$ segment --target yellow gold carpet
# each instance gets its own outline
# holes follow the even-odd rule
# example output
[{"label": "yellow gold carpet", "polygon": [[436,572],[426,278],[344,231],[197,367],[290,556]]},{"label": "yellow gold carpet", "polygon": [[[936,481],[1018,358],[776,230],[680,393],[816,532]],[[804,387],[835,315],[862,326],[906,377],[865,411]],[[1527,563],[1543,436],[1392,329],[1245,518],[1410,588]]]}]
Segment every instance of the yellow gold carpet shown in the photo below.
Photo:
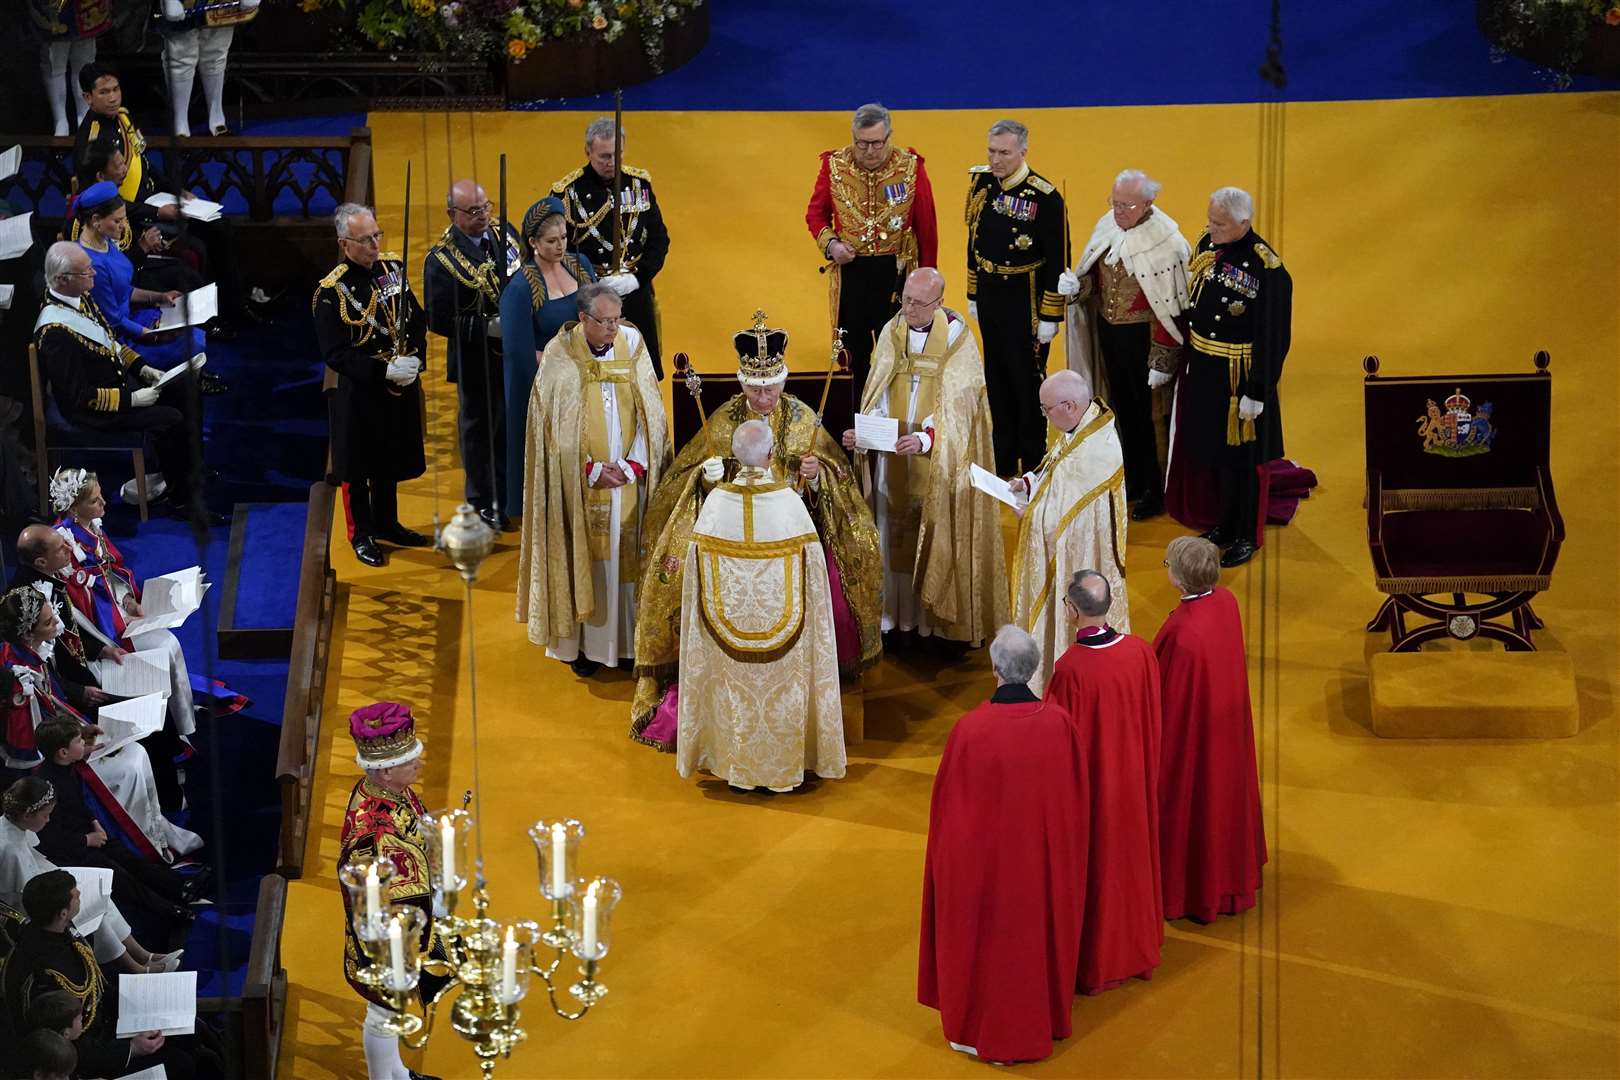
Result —
[{"label": "yellow gold carpet", "polygon": [[[1270,531],[1263,558],[1226,578],[1245,604],[1271,856],[1259,910],[1207,927],[1172,924],[1157,977],[1074,1005],[1075,1035],[1047,1062],[1010,1071],[1035,1076],[1611,1077],[1620,1074],[1616,717],[1617,499],[1616,295],[1620,295],[1620,95],[1289,104],[1284,229],[1270,231],[1295,280],[1294,339],[1281,392],[1290,453],[1322,480],[1291,528]],[[293,986],[282,1076],[362,1077],[358,1000],[342,981],[335,836],[355,769],[343,722],[350,708],[381,697],[412,702],[427,728],[429,806],[457,799],[473,778],[467,627],[476,629],[487,864],[500,917],[540,914],[528,823],[566,812],[587,822],[583,869],[617,876],[625,890],[603,1006],[575,1025],[525,1009],[529,1037],[498,1077],[922,1077],[987,1075],[943,1042],[936,1014],[915,1004],[916,932],[930,781],[951,722],[992,688],[983,653],[948,671],[908,659],[886,660],[866,701],[866,733],[845,780],[769,800],[677,778],[672,760],[626,739],[631,684],[622,674],[581,681],[529,643],[512,617],[516,535],[506,537],[465,608],[457,579],[434,554],[402,551],[380,572],[354,563],[338,532],[333,553],[347,599],[336,632],[309,875],[291,888],[285,955]],[[1535,349],[1550,349],[1556,395],[1553,470],[1569,535],[1550,591],[1538,603],[1541,648],[1570,653],[1578,676],[1581,733],[1559,742],[1439,742],[1374,739],[1369,727],[1368,657],[1388,642],[1360,629],[1377,605],[1364,538],[1360,357],[1378,353],[1388,372],[1527,371]],[[728,369],[730,335],[760,306],[791,332],[794,367],[819,368],[827,356],[826,286],[801,218],[818,152],[847,134],[847,114],[658,114],[628,118],[628,160],[652,170],[674,243],[659,289],[666,352],[687,350],[705,372]],[[1161,205],[1197,236],[1209,189],[1258,183],[1258,110],[1251,106],[1030,111],[1032,165],[1067,186],[1077,246],[1085,239],[1117,169],[1139,165],[1165,181]],[[475,116],[374,115],[379,200],[390,247],[399,244],[405,159],[414,160],[413,266],[439,228],[447,180],[474,172],[497,198],[497,154],[506,149],[512,218],[578,162],[585,114],[479,114]],[[940,206],[942,260],[953,305],[962,306],[960,197],[991,113],[898,113],[895,138],[925,152]],[[418,529],[459,501],[451,393],[430,376],[434,473],[406,487],[403,519]],[[1163,519],[1130,530],[1129,575],[1134,630],[1150,638],[1175,600],[1160,566],[1163,544],[1181,531]],[[470,1051],[446,1028],[414,1063],[445,1078],[475,1075]],[[1435,698],[1464,697],[1465,688],[1435,684]]]}]

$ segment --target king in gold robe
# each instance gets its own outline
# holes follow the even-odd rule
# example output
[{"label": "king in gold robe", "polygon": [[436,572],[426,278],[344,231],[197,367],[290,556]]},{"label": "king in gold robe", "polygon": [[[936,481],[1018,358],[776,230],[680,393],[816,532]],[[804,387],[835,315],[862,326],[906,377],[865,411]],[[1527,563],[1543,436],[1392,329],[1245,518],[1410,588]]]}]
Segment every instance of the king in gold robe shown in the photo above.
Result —
[{"label": "king in gold robe", "polygon": [[1014,622],[1032,633],[1042,651],[1042,664],[1029,685],[1033,693],[1042,694],[1058,657],[1071,645],[1062,607],[1066,584],[1077,570],[1094,569],[1108,580],[1112,595],[1107,625],[1120,633],[1129,633],[1129,608],[1124,579],[1127,519],[1122,451],[1112,412],[1103,402],[1091,400],[1083,378],[1067,369],[1050,376],[1041,388],[1042,403],[1058,430],[1038,470],[1022,477],[1030,498],[1021,515],[1011,581]]},{"label": "king in gold robe", "polygon": [[[668,426],[651,362],[637,329],[623,323],[607,344],[592,347],[585,324],[570,321],[546,345],[531,392],[526,433],[526,475],[515,617],[526,624],[530,642],[547,647],[547,655],[571,663],[616,665],[622,658],[632,658],[644,510],[670,459]],[[599,486],[609,471],[627,479],[620,487]],[[601,308],[616,307],[617,299],[610,293],[592,302]]]},{"label": "king in gold robe", "polygon": [[[682,615],[684,562],[705,492],[738,471],[730,447],[737,427],[753,418],[768,422],[773,436],[771,467],[803,499],[825,553],[834,611],[840,673],[849,678],[875,663],[881,654],[881,559],[871,512],[861,496],[846,456],[809,406],[780,390],[786,378],[786,332],[764,328],[762,316],[755,328],[735,335],[744,391],[710,414],[702,430],[683,447],[653,493],[644,519],[659,531],[644,542],[635,639],[637,686],[632,708],[631,737],[664,750],[674,749],[675,726],[664,699],[678,675]],[[803,479],[807,459],[818,474],[813,481]]]},{"label": "king in gold robe", "polygon": [[[676,765],[683,778],[705,769],[736,787],[789,791],[811,773],[827,779],[845,775],[846,761],[831,594],[823,549],[803,500],[767,467],[743,464],[731,481],[719,484],[704,500],[684,561]],[[738,459],[762,460],[766,451],[758,424],[740,430],[756,435],[755,454],[739,444]]]},{"label": "king in gold robe", "polygon": [[[882,630],[908,630],[978,646],[1007,620],[1007,585],[998,503],[975,492],[970,483],[971,464],[994,471],[994,453],[982,358],[961,316],[937,306],[946,284],[937,271],[925,268],[913,273],[904,288],[905,308],[885,326],[878,340],[861,404],[861,413],[895,417],[912,453],[855,451],[857,475],[873,510],[884,564]],[[854,432],[847,432],[844,445],[851,446]],[[923,323],[921,330],[911,326],[911,318]]]}]

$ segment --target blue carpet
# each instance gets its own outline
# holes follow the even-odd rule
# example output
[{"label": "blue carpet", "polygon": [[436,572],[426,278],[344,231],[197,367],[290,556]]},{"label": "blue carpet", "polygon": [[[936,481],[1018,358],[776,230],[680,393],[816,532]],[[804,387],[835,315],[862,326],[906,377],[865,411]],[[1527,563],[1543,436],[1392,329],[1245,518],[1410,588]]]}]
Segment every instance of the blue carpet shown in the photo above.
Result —
[{"label": "blue carpet", "polygon": [[297,603],[297,590],[288,586],[287,575],[296,565],[302,545],[308,515],[306,502],[252,504],[248,513],[241,560],[238,570],[238,587],[233,622],[235,628],[288,628],[294,625]]},{"label": "blue carpet", "polygon": [[[1260,0],[1198,5],[1172,0],[1144,0],[1136,4],[1054,3],[1010,7],[955,0],[918,5],[872,0],[817,5],[795,0],[712,0],[711,39],[699,57],[661,79],[626,90],[626,106],[638,110],[849,110],[869,99],[900,109],[974,109],[1368,99],[1532,93],[1548,88],[1533,66],[1514,57],[1493,64],[1489,45],[1476,27],[1473,0],[1323,2],[1282,5],[1286,91],[1275,91],[1257,75],[1267,47],[1271,4]],[[523,105],[530,108],[582,109],[611,107],[611,95]],[[1605,89],[1617,84],[1577,78],[1573,90]]]}]

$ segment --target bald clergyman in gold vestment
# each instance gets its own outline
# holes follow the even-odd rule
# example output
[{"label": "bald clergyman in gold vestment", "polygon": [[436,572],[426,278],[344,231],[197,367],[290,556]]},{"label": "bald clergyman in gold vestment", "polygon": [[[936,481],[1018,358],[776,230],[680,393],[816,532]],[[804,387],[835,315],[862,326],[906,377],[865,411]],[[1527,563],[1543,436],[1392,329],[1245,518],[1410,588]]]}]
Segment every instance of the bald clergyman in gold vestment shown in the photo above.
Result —
[{"label": "bald clergyman in gold vestment", "polygon": [[777,479],[786,480],[804,501],[826,555],[841,674],[849,678],[875,663],[881,654],[882,566],[872,515],[857,486],[846,456],[809,406],[782,391],[786,376],[786,332],[767,328],[761,314],[754,328],[734,335],[742,392],[708,415],[704,428],[683,447],[653,495],[644,518],[658,533],[644,544],[635,639],[637,686],[632,708],[631,737],[668,751],[675,748],[675,719],[670,690],[678,675],[684,562],[704,493],[737,474],[731,443],[737,427],[753,418],[769,423],[773,438],[771,466]]},{"label": "bald clergyman in gold vestment", "polygon": [[633,656],[639,554],[646,504],[670,460],[669,433],[656,378],[642,338],[635,328],[619,322],[620,299],[603,285],[586,285],[578,291],[581,321],[565,324],[544,349],[531,391],[527,423],[523,511],[515,618],[526,623],[529,640],[584,675]]},{"label": "bald clergyman in gold vestment", "polygon": [[[900,435],[895,452],[855,450],[856,473],[873,509],[884,562],[883,631],[908,631],[979,646],[1007,621],[1007,581],[998,503],[981,497],[970,484],[970,465],[994,471],[994,452],[982,357],[961,316],[942,307],[945,279],[936,269],[922,267],[909,275],[902,293],[902,310],[879,333],[859,411],[897,419]],[[853,429],[843,436],[846,450],[855,446]]]},{"label": "bald clergyman in gold vestment", "polygon": [[705,769],[737,788],[788,791],[802,783],[808,772],[828,780],[845,776],[846,760],[832,604],[824,552],[805,504],[770,468],[772,433],[765,421],[751,421],[736,428],[732,457],[739,463],[734,478],[715,487],[705,498],[685,557],[678,702],[677,770],[683,778]]},{"label": "bald clergyman in gold vestment", "polygon": [[1014,490],[1030,493],[1020,521],[1011,585],[1015,623],[1031,632],[1042,651],[1041,666],[1028,685],[1033,693],[1041,695],[1056,661],[1073,641],[1061,606],[1067,583],[1076,571],[1090,569],[1102,574],[1111,586],[1112,598],[1107,625],[1121,633],[1129,633],[1129,608],[1124,579],[1127,519],[1122,452],[1111,409],[1093,399],[1084,378],[1066,369],[1049,376],[1040,388],[1041,407],[1057,431],[1038,470],[1012,482]]}]

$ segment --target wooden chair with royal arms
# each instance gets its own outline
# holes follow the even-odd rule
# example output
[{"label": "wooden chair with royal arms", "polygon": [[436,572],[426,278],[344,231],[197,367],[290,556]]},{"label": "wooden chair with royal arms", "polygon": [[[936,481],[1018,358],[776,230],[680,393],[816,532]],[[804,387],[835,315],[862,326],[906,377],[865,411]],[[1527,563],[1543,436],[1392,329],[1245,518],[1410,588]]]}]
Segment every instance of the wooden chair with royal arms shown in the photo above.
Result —
[{"label": "wooden chair with royal arms", "polygon": [[[1366,630],[1390,632],[1392,652],[1414,652],[1426,641],[1482,637],[1502,641],[1509,651],[1534,651],[1530,633],[1543,627],[1530,601],[1548,587],[1565,532],[1550,473],[1551,389],[1547,352],[1536,353],[1532,374],[1380,377],[1378,357],[1365,357],[1366,527],[1377,589],[1387,597]],[[1427,622],[1413,629],[1406,625],[1408,615]]]}]

